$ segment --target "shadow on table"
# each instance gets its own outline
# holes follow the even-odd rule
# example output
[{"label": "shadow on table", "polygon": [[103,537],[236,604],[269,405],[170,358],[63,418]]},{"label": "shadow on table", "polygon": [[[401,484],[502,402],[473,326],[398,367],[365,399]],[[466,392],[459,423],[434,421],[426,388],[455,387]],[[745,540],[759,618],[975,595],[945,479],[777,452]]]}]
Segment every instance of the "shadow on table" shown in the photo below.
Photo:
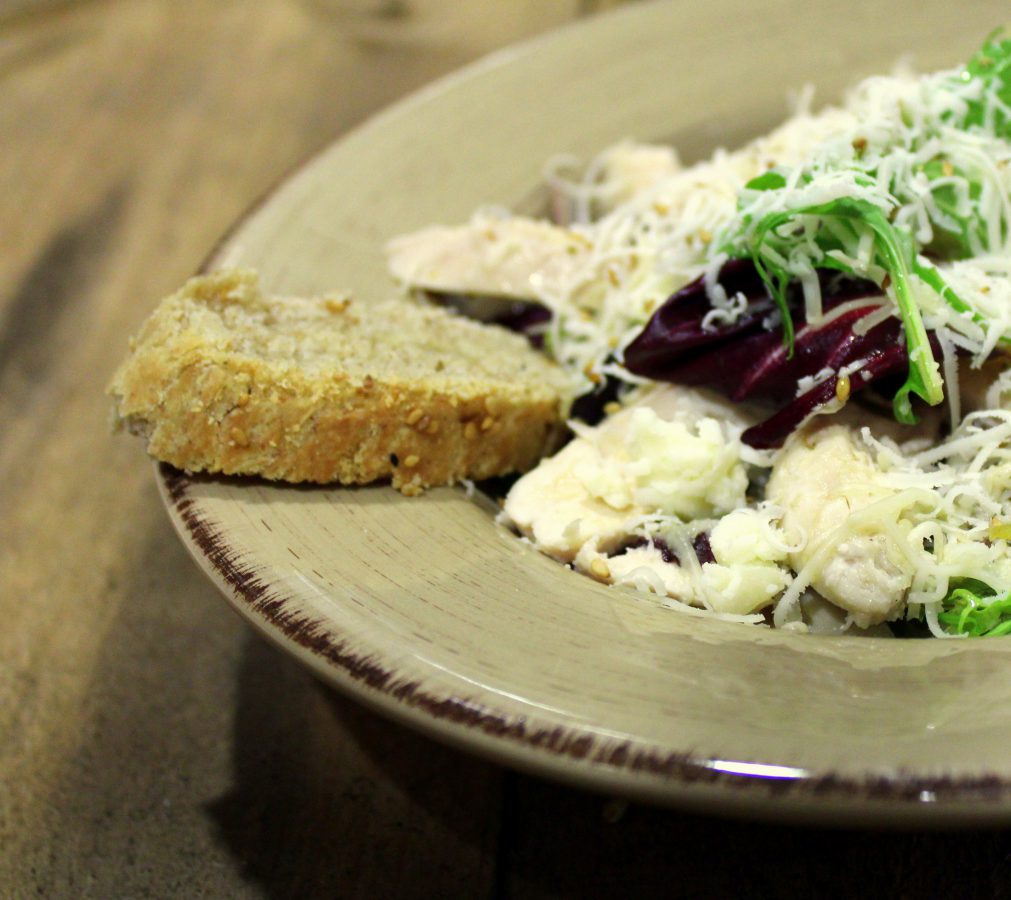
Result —
[{"label": "shadow on table", "polygon": [[621,803],[514,773],[453,751],[382,718],[318,684],[295,663],[252,636],[244,650],[234,743],[235,788],[210,808],[221,834],[250,879],[272,896],[516,897],[521,898],[596,896],[655,897],[716,896],[739,897],[992,897],[1011,896],[1011,843],[1006,832],[903,833],[790,827],[728,821]]},{"label": "shadow on table", "polygon": [[408,897],[455,896],[463,885],[473,886],[478,897],[492,884],[499,815],[501,770],[490,764],[458,754],[378,716],[320,685],[299,665],[251,634],[243,651],[233,744],[234,784],[231,791],[209,807],[219,832],[248,877],[273,897]]},{"label": "shadow on table", "polygon": [[612,808],[590,795],[522,776],[510,776],[513,784],[504,816],[503,888],[498,896],[522,898],[602,896],[606,897],[849,898],[1011,897],[1011,839],[1006,832],[922,833],[844,830],[723,820],[630,804],[615,822]]}]

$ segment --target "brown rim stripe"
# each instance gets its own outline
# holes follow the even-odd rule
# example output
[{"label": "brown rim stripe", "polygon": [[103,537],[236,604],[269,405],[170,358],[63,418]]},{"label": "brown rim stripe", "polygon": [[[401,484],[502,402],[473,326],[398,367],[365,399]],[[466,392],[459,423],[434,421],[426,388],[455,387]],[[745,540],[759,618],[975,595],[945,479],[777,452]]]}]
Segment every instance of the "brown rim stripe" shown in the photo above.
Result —
[{"label": "brown rim stripe", "polygon": [[172,502],[195,545],[246,606],[296,644],[321,657],[367,687],[438,719],[481,731],[493,737],[510,740],[535,750],[617,769],[656,776],[685,785],[712,784],[761,792],[778,797],[790,795],[936,805],[946,803],[997,802],[1011,798],[1011,783],[994,774],[960,779],[950,776],[926,777],[900,771],[893,776],[871,775],[864,778],[843,777],[831,772],[792,777],[763,777],[714,769],[712,757],[634,747],[628,742],[598,745],[592,735],[569,731],[562,727],[531,729],[523,717],[508,717],[464,698],[432,696],[416,680],[404,681],[371,657],[354,652],[345,640],[334,639],[325,623],[288,611],[289,598],[278,593],[231,548],[216,525],[201,515],[189,493],[191,486],[205,476],[192,476],[161,463],[159,472]]}]

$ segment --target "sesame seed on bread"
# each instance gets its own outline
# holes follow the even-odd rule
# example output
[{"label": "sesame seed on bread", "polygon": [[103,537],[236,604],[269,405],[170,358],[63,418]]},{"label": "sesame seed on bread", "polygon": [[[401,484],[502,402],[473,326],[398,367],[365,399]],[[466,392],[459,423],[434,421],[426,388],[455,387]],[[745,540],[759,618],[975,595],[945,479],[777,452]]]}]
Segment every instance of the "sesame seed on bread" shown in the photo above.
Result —
[{"label": "sesame seed on bread", "polygon": [[386,479],[407,495],[464,478],[477,479],[528,469],[556,445],[567,409],[568,381],[564,373],[515,334],[458,317],[442,309],[404,298],[365,303],[338,294],[309,299],[265,296],[254,271],[222,270],[191,279],[181,290],[163,300],[144,325],[109,386],[118,423],[145,437],[150,455],[186,471],[250,475],[292,482],[361,484]]}]

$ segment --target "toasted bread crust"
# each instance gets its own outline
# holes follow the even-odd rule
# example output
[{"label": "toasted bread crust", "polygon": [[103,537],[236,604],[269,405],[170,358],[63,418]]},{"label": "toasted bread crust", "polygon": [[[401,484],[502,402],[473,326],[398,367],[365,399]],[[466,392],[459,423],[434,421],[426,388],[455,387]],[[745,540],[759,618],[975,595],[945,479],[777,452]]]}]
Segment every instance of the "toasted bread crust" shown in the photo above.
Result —
[{"label": "toasted bread crust", "polygon": [[[183,290],[164,301],[145,326],[110,387],[119,420],[131,430],[146,437],[149,454],[186,471],[249,475],[293,482],[360,484],[388,478],[404,493],[416,493],[429,486],[526,470],[557,443],[564,409],[562,380],[545,359],[509,339],[504,361],[519,350],[524,359],[498,382],[438,376],[403,378],[389,361],[377,359],[373,375],[342,371],[337,358],[332,366],[279,361],[234,348],[226,336],[197,328],[184,308],[245,301],[258,288],[254,277],[245,272],[222,272],[191,281]],[[434,327],[450,355],[455,341],[475,340],[475,326],[437,310],[425,310],[422,327]],[[339,316],[343,308],[324,298],[318,301]],[[357,324],[351,323],[339,337],[353,337]],[[478,337],[497,349],[500,337]],[[368,305],[355,307],[359,318],[369,314]]]}]

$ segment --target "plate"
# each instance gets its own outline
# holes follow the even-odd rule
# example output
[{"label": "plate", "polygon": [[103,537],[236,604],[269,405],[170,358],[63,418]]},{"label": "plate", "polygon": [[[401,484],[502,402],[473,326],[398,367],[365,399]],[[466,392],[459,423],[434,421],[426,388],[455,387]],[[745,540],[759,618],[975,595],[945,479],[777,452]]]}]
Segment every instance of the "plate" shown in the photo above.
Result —
[{"label": "plate", "polygon": [[[334,687],[436,738],[519,769],[614,794],[711,812],[830,821],[929,823],[1007,821],[1011,816],[1011,641],[907,641],[799,636],[673,614],[629,593],[597,584],[544,558],[494,524],[494,505],[461,489],[440,488],[408,500],[387,487],[340,489],[283,486],[250,480],[191,477],[162,466],[158,475],[167,508],[185,543],[231,603],[254,625]],[[234,229],[208,263],[255,265],[271,289],[294,294],[349,287],[362,300],[392,291],[380,248],[389,237],[427,224],[463,221],[480,203],[515,204],[530,196],[546,159],[560,151],[589,156],[622,137],[671,138],[689,160],[774,126],[786,114],[785,86],[815,81],[826,100],[861,76],[885,69],[912,48],[922,68],[954,65],[972,52],[1005,11],[1001,4],[769,3],[741,15],[737,2],[718,0],[705,4],[636,4],[499,53],[415,94],[341,139],[292,175]]]}]

